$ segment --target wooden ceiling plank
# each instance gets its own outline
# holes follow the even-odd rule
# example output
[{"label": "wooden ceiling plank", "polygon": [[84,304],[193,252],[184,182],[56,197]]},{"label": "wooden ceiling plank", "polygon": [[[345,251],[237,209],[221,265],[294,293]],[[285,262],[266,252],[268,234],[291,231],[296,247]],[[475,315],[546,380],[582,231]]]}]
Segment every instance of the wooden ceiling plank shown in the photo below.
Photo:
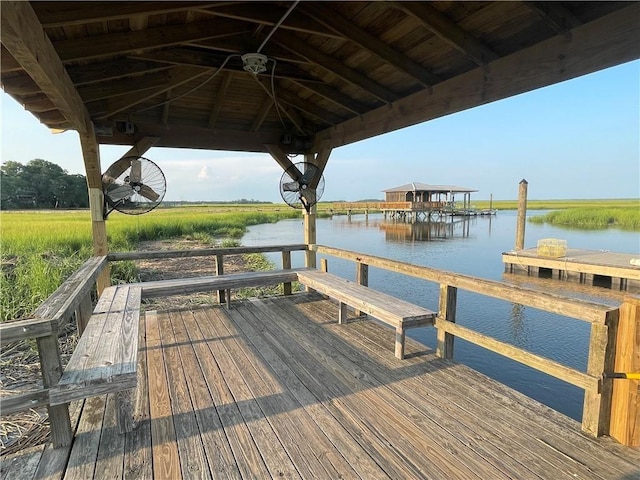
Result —
[{"label": "wooden ceiling plank", "polygon": [[56,106],[77,131],[84,134],[89,130],[91,123],[90,117],[82,101],[54,48],[41,26],[38,19],[29,2],[11,1],[2,2],[1,29],[0,33],[2,43],[13,56],[21,64],[28,75],[38,84],[42,91]]},{"label": "wooden ceiling plank", "polygon": [[273,106],[274,104],[273,99],[269,96],[267,96],[259,109],[258,113],[255,117],[250,129],[251,132],[257,132],[260,128],[265,120],[267,115]]},{"label": "wooden ceiling plank", "polygon": [[9,78],[2,78],[1,83],[4,90],[11,93],[13,95],[33,95],[41,92],[40,87],[27,75],[19,75]]},{"label": "wooden ceiling plank", "polygon": [[328,27],[343,35],[345,39],[354,42],[364,49],[413,78],[425,86],[429,86],[441,81],[441,78],[434,74],[426,68],[391,47],[335,11],[319,3],[308,2],[303,5],[303,11]]},{"label": "wooden ceiling plank", "polygon": [[20,64],[3,45],[0,49],[0,72],[3,74],[15,72],[20,71],[23,69]]},{"label": "wooden ceiling plank", "polygon": [[140,31],[113,33],[93,36],[89,38],[79,38],[68,40],[61,40],[54,43],[54,47],[63,62],[86,60],[115,55],[124,55],[141,50],[165,47],[202,39],[220,37],[250,32],[249,25],[243,22],[215,20],[211,21],[155,27]]},{"label": "wooden ceiling plank", "polygon": [[537,13],[549,27],[559,34],[565,34],[570,30],[577,27],[583,23],[567,9],[558,2],[525,1],[524,3],[533,11]]},{"label": "wooden ceiling plank", "polygon": [[172,65],[126,58],[90,64],[68,66],[67,71],[73,82],[76,87],[112,80],[143,74],[147,74],[164,70],[171,68]]},{"label": "wooden ceiling plank", "polygon": [[227,94],[229,88],[233,79],[233,74],[230,72],[222,72],[221,85],[217,90],[214,98],[214,102],[213,107],[210,113],[208,124],[208,128],[214,128],[225,98]]},{"label": "wooden ceiling plank", "polygon": [[330,139],[333,147],[344,145],[436,118],[584,75],[599,70],[640,58],[640,24],[636,21],[640,16],[640,3],[633,3],[628,6],[570,31],[571,41],[560,35],[489,63],[488,68],[480,67],[443,82],[433,87],[431,92],[422,91],[325,130],[316,135],[317,141]]},{"label": "wooden ceiling plank", "polygon": [[426,28],[479,65],[482,65],[486,63],[497,59],[500,56],[492,50],[486,45],[465,31],[434,7],[427,2],[394,2],[395,5],[406,13],[412,16],[421,22]]},{"label": "wooden ceiling plank", "polygon": [[143,93],[139,92],[120,96],[109,102],[106,112],[100,115],[98,118],[105,118],[114,116],[118,113],[128,109],[158,95],[166,92],[176,87],[209,73],[207,70],[195,67],[176,67],[171,71],[168,79],[164,86]]},{"label": "wooden ceiling plank", "polygon": [[275,33],[272,38],[282,46],[292,51],[301,55],[326,70],[342,78],[352,84],[368,92],[386,103],[397,100],[400,96],[383,86],[372,80],[365,75],[345,65],[339,60],[320,51],[289,32],[280,31]]},{"label": "wooden ceiling plank", "polygon": [[122,19],[127,19],[131,16],[152,15],[181,11],[196,7],[203,8],[215,6],[215,3],[204,4],[200,2],[185,1],[139,2],[120,1],[116,2],[85,2],[70,1],[66,2],[56,2],[52,9],[48,2],[33,2],[35,12],[44,28],[61,27],[96,22],[103,22]]}]

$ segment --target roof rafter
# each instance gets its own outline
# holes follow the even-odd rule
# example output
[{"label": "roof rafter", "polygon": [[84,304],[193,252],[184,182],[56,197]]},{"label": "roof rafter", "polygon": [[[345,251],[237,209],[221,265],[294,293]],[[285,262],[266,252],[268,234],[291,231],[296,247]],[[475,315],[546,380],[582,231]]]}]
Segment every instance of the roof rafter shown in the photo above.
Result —
[{"label": "roof rafter", "polygon": [[223,72],[221,75],[221,85],[217,91],[214,97],[214,103],[209,116],[208,125],[209,128],[214,128],[217,119],[222,108],[222,104],[233,79],[233,73],[229,72]]},{"label": "roof rafter", "polygon": [[543,20],[550,27],[558,34],[566,34],[571,29],[581,25],[580,20],[558,2],[525,1],[524,3],[532,10],[536,12]]},{"label": "roof rafter", "polygon": [[396,6],[423,23],[426,28],[479,65],[482,65],[500,57],[487,46],[464,30],[434,7],[427,2],[393,2]]},{"label": "roof rafter", "polygon": [[2,13],[0,17],[2,33],[2,43],[38,85],[76,130],[83,134],[89,131],[91,126],[91,119],[80,97],[49,39],[44,32],[30,3],[15,1],[7,1],[2,3]]},{"label": "roof rafter", "polygon": [[271,109],[273,107],[274,103],[273,99],[269,96],[267,96],[259,109],[258,113],[255,117],[250,129],[251,132],[255,132],[259,130],[265,120],[267,115]]},{"label": "roof rafter", "polygon": [[398,99],[398,95],[385,87],[372,80],[365,75],[345,65],[339,60],[316,49],[302,41],[294,35],[288,32],[279,31],[275,33],[272,38],[284,47],[307,58],[310,61],[316,63],[324,69],[340,77],[385,102],[391,102]]},{"label": "roof rafter", "polygon": [[382,60],[415,79],[425,86],[429,86],[441,81],[441,78],[434,74],[429,70],[391,47],[373,35],[363,29],[356,26],[353,22],[342,16],[335,11],[319,3],[302,3],[302,11],[345,37],[344,39],[354,42],[375,56],[379,56]]},{"label": "roof rafter", "polygon": [[301,81],[294,79],[290,79],[292,82],[297,84],[308,90],[313,92],[326,99],[358,115],[370,110],[368,106],[358,101],[343,93],[339,90],[328,85],[310,82]]},{"label": "roof rafter", "polygon": [[120,33],[111,33],[93,36],[89,42],[86,38],[56,41],[54,47],[63,62],[93,59],[113,55],[121,55],[134,52],[138,50],[166,47],[186,42],[250,32],[250,26],[244,22],[212,20],[211,21],[155,27],[144,30]]}]

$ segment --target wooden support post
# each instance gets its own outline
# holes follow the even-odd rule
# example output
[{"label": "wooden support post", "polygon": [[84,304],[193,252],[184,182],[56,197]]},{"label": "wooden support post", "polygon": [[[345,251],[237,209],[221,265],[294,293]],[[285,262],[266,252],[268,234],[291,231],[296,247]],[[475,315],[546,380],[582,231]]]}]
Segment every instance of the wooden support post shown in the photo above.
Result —
[{"label": "wooden support post", "polygon": [[[223,263],[224,259],[223,255],[217,253],[216,258],[216,275],[223,275],[224,271]],[[222,305],[225,301],[225,290],[217,290],[217,299],[219,304]]]},{"label": "wooden support post", "polygon": [[[356,266],[356,283],[357,283],[363,286],[368,286],[368,265],[357,261]],[[356,309],[354,312],[355,316],[359,316],[364,315],[364,313]]]},{"label": "wooden support post", "polygon": [[603,379],[598,391],[592,390],[585,390],[582,424],[582,430],[596,437],[609,433],[609,414],[611,409],[612,387],[612,380],[603,378],[604,373],[613,371],[616,335],[618,324],[619,310],[613,310],[606,313],[603,323],[592,323],[587,368],[587,374]]},{"label": "wooden support post", "polygon": [[527,212],[527,195],[528,183],[524,178],[519,184],[518,207],[516,237],[515,250],[521,250],[524,248],[525,238],[526,210]]},{"label": "wooden support post", "polygon": [[343,302],[340,302],[339,305],[338,324],[342,324],[346,323],[347,317],[347,304]]},{"label": "wooden support post", "polygon": [[405,346],[406,330],[401,326],[396,327],[395,340],[395,357],[401,360],[405,359],[404,358]]},{"label": "wooden support post", "polygon": [[328,272],[328,262],[326,258],[321,258],[321,271],[326,272]]},{"label": "wooden support post", "polygon": [[[316,207],[315,205],[310,209],[310,213],[304,213],[304,242],[307,246],[316,244]],[[312,268],[316,268],[316,252],[309,249],[305,250],[305,267]]]},{"label": "wooden support post", "polygon": [[[44,388],[49,388],[57,384],[62,374],[62,367],[59,349],[56,329],[53,334],[45,337],[36,338],[41,367]],[[64,447],[71,444],[73,435],[71,427],[68,404],[63,404],[54,406],[48,405],[48,411],[51,433],[51,437],[54,448]]]},{"label": "wooden support post", "polygon": [[[628,447],[640,447],[640,380],[617,379],[613,381],[613,388],[609,435]],[[620,310],[620,316],[617,333],[614,366],[615,372],[626,373],[640,373],[640,296],[626,296]]]},{"label": "wooden support post", "polygon": [[[440,284],[439,309],[438,317],[449,322],[456,323],[457,288],[446,284]],[[454,335],[448,333],[441,329],[437,330],[437,342],[436,353],[438,357],[449,359],[453,359],[454,343]]]},{"label": "wooden support post", "polygon": [[[282,268],[286,270],[287,269],[291,269],[291,251],[282,251]],[[291,295],[292,291],[292,287],[291,282],[285,282],[283,285],[283,291],[284,295]]]}]

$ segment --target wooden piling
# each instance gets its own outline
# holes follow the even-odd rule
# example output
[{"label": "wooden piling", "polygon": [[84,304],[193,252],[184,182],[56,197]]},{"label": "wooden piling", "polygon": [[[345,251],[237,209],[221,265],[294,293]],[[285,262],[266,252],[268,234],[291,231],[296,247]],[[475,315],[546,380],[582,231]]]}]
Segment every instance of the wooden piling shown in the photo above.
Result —
[{"label": "wooden piling", "polygon": [[519,184],[518,208],[515,250],[521,250],[524,248],[525,236],[526,212],[527,208],[527,192],[528,182],[523,178]]},{"label": "wooden piling", "polygon": [[[640,380],[616,379],[613,383],[613,388],[609,434],[625,446],[640,447]],[[615,355],[615,372],[624,373],[635,373],[640,372],[640,296],[626,296],[620,310],[620,316],[618,325]]]}]

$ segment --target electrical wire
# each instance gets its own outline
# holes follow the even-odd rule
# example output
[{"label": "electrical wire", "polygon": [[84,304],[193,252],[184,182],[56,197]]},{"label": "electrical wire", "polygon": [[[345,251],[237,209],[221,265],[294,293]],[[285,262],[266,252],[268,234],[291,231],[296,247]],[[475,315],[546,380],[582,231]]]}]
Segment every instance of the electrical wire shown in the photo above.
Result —
[{"label": "electrical wire", "polygon": [[259,53],[274,33],[280,26],[292,11],[296,7],[300,0],[298,0],[293,3],[285,13],[275,25],[267,36],[257,50],[257,53]]}]

